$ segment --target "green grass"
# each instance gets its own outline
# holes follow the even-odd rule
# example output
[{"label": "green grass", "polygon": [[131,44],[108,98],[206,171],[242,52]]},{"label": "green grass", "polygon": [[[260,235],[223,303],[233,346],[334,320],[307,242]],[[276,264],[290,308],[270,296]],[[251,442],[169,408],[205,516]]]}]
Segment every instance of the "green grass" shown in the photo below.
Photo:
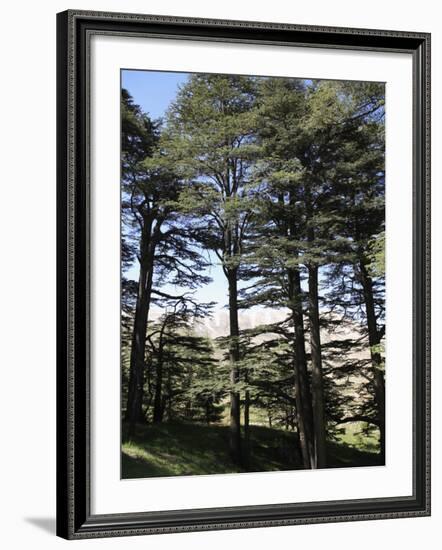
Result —
[{"label": "green grass", "polygon": [[360,422],[354,422],[342,426],[340,430],[336,430],[335,435],[339,443],[344,444],[361,451],[369,453],[377,453],[379,449],[379,430],[374,430],[368,434],[363,431],[366,426],[366,423]]},{"label": "green grass", "polygon": [[[297,449],[296,435],[292,432],[260,426],[250,426],[251,444],[250,462],[247,470],[239,468],[232,462],[228,452],[228,444],[229,430],[227,426],[209,425],[179,422],[145,426],[137,426],[131,438],[127,436],[127,428],[123,425],[122,468],[122,479],[149,477],[208,474],[267,471],[292,470],[301,468],[299,453]],[[377,454],[368,453],[343,443],[330,443],[328,450],[330,467],[361,466],[376,464]]]},{"label": "green grass", "polygon": [[375,430],[368,434],[363,431],[367,424],[360,422],[355,422],[344,425],[334,433],[336,441],[328,443],[328,459],[329,467],[369,466],[378,465],[382,465],[379,455],[379,431]]}]

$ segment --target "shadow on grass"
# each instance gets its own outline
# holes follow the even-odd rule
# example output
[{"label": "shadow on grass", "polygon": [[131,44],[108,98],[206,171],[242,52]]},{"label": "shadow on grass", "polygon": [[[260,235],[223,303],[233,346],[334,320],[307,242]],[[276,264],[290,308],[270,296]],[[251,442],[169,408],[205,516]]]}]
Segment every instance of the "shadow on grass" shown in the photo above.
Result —
[{"label": "shadow on grass", "polygon": [[341,443],[337,443],[329,442],[327,448],[328,463],[327,468],[352,467],[375,466],[385,465],[380,456],[379,453],[369,452],[364,452],[352,446]]},{"label": "shadow on grass", "polygon": [[[123,426],[122,467],[122,479],[147,477],[252,472],[294,470],[302,468],[296,433],[262,426],[250,426],[250,454],[247,468],[238,467],[231,459],[228,451],[229,431],[228,426],[208,425],[192,423],[177,422],[136,427],[131,437],[128,436],[127,426]],[[378,465],[378,455],[374,453],[366,453],[341,443],[330,443],[328,447],[329,462],[328,467],[340,467]]]},{"label": "shadow on grass", "polygon": [[123,450],[122,453],[122,478],[134,478],[151,477],[170,476],[169,468],[162,468],[154,464],[143,458],[134,458],[130,456]]}]

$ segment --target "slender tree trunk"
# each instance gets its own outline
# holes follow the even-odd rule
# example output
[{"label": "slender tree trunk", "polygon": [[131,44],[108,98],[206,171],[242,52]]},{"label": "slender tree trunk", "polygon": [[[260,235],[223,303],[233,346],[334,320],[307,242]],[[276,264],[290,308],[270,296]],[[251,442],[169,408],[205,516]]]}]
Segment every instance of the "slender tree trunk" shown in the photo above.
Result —
[{"label": "slender tree trunk", "polygon": [[302,458],[304,468],[309,469],[313,467],[312,464],[310,449],[310,444],[305,420],[304,407],[302,396],[303,393],[299,370],[299,366],[295,358],[294,363],[295,389],[296,411],[296,419],[299,442]]},{"label": "slender tree trunk", "polygon": [[290,426],[292,431],[294,431],[295,427],[295,410],[293,406],[291,406],[290,409]]},{"label": "slender tree trunk", "polygon": [[[324,405],[323,374],[322,369],[322,355],[320,335],[319,316],[318,283],[318,267],[315,263],[308,266],[309,297],[308,304],[308,311],[309,319],[312,373],[312,397],[313,419],[314,461],[314,468],[323,468],[326,464],[326,435]],[[307,239],[309,244],[313,245],[315,241],[315,230],[313,225],[314,213],[312,194],[308,184],[305,190],[305,206],[308,223],[307,230]]]},{"label": "slender tree trunk", "polygon": [[286,431],[289,431],[290,425],[289,413],[287,408],[285,408],[285,427]]},{"label": "slender tree trunk", "polygon": [[250,394],[249,390],[245,390],[244,405],[244,427],[245,441],[246,443],[249,438],[250,416]]},{"label": "slender tree trunk", "polygon": [[163,420],[166,409],[167,403],[167,398],[163,393],[161,404],[161,423]]},{"label": "slender tree trunk", "polygon": [[[231,366],[230,379],[232,386],[238,383],[240,374],[238,366],[239,356],[239,331],[238,314],[237,291],[237,269],[229,269],[227,273],[229,292],[229,302],[230,340],[229,357]],[[241,448],[240,415],[240,396],[239,392],[232,390],[230,393],[230,449],[233,461],[240,465],[242,462]]]},{"label": "slender tree trunk", "polygon": [[171,379],[170,368],[168,368],[167,371],[167,390],[168,394],[167,405],[167,418],[170,423],[172,419],[172,390]]},{"label": "slender tree trunk", "polygon": [[[249,390],[245,390],[244,405],[244,448],[243,452],[245,465],[248,466],[250,461],[250,407],[250,394]],[[248,380],[248,375],[246,371],[244,374],[244,380],[247,384]]]},{"label": "slender tree trunk", "polygon": [[151,295],[153,271],[153,254],[146,254],[146,238],[141,239],[140,249],[144,258],[140,263],[140,269],[138,291],[135,311],[130,360],[130,368],[128,393],[126,414],[126,418],[132,431],[135,424],[145,421],[142,410],[145,358],[146,336],[146,331]]},{"label": "slender tree trunk", "polygon": [[315,264],[308,267],[309,279],[309,317],[312,372],[312,393],[313,415],[316,468],[322,468],[326,466],[326,436],[323,381],[322,362],[319,317],[318,284],[318,268]]},{"label": "slender tree trunk", "polygon": [[288,274],[290,300],[292,304],[291,311],[292,311],[294,330],[294,361],[293,361],[295,384],[296,415],[299,441],[300,445],[302,458],[304,467],[310,469],[315,467],[312,428],[312,419],[311,396],[309,385],[305,347],[305,338],[301,286],[299,269],[291,268]]},{"label": "slender tree trunk", "polygon": [[377,407],[379,429],[380,431],[381,459],[385,463],[385,383],[382,365],[382,358],[377,348],[381,339],[377,326],[375,307],[373,292],[373,283],[367,269],[365,261],[362,257],[359,263],[366,311],[369,342],[374,381],[374,388]]},{"label": "slender tree trunk", "polygon": [[153,423],[161,423],[163,419],[163,415],[164,407],[162,395],[163,373],[163,350],[161,344],[158,351],[158,356],[156,366],[156,380],[154,400],[153,411]]},{"label": "slender tree trunk", "polygon": [[210,425],[210,420],[211,402],[208,400],[207,399],[205,406],[206,424],[209,425]]},{"label": "slender tree trunk", "polygon": [[[300,269],[297,267],[288,269],[288,290],[293,320],[294,336],[294,357],[293,361],[295,384],[296,420],[301,453],[304,468],[315,468],[313,437],[313,416],[311,394],[307,368],[307,362],[305,348],[305,334]],[[290,215],[284,231],[284,236],[293,239],[297,239],[297,230],[294,216]],[[289,208],[294,208],[296,201],[295,193],[291,192],[289,198]],[[284,205],[284,197],[279,196],[280,205]],[[299,257],[296,251],[293,256]]]}]

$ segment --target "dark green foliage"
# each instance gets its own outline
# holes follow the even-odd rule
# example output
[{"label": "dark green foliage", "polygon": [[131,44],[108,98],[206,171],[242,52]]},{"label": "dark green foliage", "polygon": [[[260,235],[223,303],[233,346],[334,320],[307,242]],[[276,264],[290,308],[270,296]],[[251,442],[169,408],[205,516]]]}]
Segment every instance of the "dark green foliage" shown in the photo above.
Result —
[{"label": "dark green foliage", "polygon": [[209,304],[191,304],[188,298],[178,301],[169,300],[161,304],[164,312],[160,318],[150,324],[147,336],[148,344],[149,365],[147,370],[148,384],[148,394],[153,405],[151,418],[155,422],[161,422],[165,417],[168,421],[180,419],[210,422],[220,421],[221,409],[219,402],[222,395],[214,382],[216,363],[213,346],[210,340],[194,334],[192,323],[209,310]]}]

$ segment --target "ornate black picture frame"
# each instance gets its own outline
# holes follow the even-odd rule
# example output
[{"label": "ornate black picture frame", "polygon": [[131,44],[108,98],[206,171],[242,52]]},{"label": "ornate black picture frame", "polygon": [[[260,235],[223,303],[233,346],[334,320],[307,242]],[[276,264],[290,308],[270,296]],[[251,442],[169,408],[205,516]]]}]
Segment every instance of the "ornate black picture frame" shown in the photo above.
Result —
[{"label": "ornate black picture frame", "polygon": [[[57,178],[58,182],[57,293],[57,535],[68,539],[166,533],[188,531],[226,529],[423,516],[430,515],[430,202],[430,34],[422,33],[308,26],[285,24],[214,20],[68,10],[57,15]],[[92,214],[89,207],[89,175],[88,150],[90,143],[88,120],[89,98],[89,43],[94,34],[141,37],[145,35],[187,40],[199,40],[357,50],[412,54],[413,66],[413,375],[413,495],[370,499],[311,502],[165,511],[92,515],[90,507],[90,364],[89,219]]]}]

